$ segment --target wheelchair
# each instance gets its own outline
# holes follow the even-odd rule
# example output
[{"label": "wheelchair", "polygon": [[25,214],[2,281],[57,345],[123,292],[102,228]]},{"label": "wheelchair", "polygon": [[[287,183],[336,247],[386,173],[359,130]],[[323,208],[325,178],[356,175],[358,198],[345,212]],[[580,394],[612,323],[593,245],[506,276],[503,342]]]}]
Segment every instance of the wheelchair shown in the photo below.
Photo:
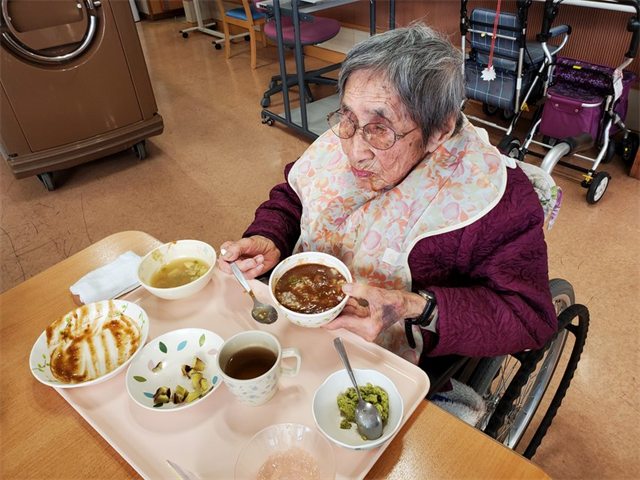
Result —
[{"label": "wheelchair", "polygon": [[[491,358],[474,358],[452,355],[424,358],[419,366],[429,375],[431,383],[426,399],[431,401],[452,378],[469,387],[484,401],[484,415],[476,421],[475,427],[514,450],[518,448],[526,458],[531,459],[545,436],[569,388],[585,345],[589,326],[589,311],[584,305],[576,304],[573,286],[568,281],[561,279],[551,279],[549,285],[552,300],[558,317],[558,329],[542,348]],[[508,165],[520,167],[530,180],[539,198],[548,230],[552,228],[560,207],[562,192],[548,172],[534,165],[519,161],[514,164],[509,157],[503,156]],[[536,431],[531,435],[527,430],[531,424],[538,424]],[[527,446],[520,445],[522,439],[531,437]],[[550,400],[545,412],[540,408]]]},{"label": "wheelchair", "polygon": [[[538,427],[523,450],[523,455],[530,460],[540,445],[560,407],[573,378],[586,342],[589,324],[589,311],[584,305],[575,304],[574,288],[564,279],[551,279],[549,286],[558,317],[558,330],[542,348],[493,358],[471,358],[452,355],[432,358],[420,365],[429,375],[431,384],[427,399],[431,400],[452,377],[472,388],[485,401],[486,411],[475,427],[512,449],[519,447],[525,433],[534,420],[539,421]],[[557,371],[565,349],[570,355],[563,372]],[[544,413],[538,411],[542,405],[544,397],[552,399]],[[557,383],[554,394],[545,395],[552,384]],[[569,336],[573,336],[573,345],[567,349]],[[560,377],[559,383],[551,381]]]}]

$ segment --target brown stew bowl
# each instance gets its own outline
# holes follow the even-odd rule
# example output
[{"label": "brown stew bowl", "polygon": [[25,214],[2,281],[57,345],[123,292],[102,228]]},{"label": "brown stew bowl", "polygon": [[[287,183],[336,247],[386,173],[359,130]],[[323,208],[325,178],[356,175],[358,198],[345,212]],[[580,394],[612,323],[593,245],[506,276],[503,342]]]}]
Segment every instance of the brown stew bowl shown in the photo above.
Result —
[{"label": "brown stew bowl", "polygon": [[289,270],[297,266],[304,264],[319,264],[335,268],[344,276],[349,284],[353,281],[350,271],[342,261],[330,255],[319,252],[304,252],[288,257],[278,264],[272,273],[269,282],[269,292],[274,303],[282,314],[293,323],[302,327],[317,328],[330,322],[338,316],[346,304],[349,296],[345,296],[341,302],[332,308],[321,313],[309,314],[301,313],[291,310],[280,304],[275,295],[275,287],[280,278]]}]

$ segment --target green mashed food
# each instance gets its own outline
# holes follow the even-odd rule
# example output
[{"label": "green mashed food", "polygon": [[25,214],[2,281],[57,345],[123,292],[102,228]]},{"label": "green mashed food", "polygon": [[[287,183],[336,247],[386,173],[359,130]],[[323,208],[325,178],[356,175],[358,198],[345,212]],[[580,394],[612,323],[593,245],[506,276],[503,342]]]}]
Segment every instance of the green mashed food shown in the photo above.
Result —
[{"label": "green mashed food", "polygon": [[[351,429],[353,424],[355,424],[355,411],[358,401],[358,396],[354,388],[350,388],[344,393],[337,396],[337,404],[341,414],[342,418],[340,425],[340,429]],[[370,402],[377,408],[381,415],[383,424],[387,421],[389,414],[389,401],[387,392],[379,386],[373,386],[370,382],[365,386],[359,386],[360,391],[364,401]]]}]

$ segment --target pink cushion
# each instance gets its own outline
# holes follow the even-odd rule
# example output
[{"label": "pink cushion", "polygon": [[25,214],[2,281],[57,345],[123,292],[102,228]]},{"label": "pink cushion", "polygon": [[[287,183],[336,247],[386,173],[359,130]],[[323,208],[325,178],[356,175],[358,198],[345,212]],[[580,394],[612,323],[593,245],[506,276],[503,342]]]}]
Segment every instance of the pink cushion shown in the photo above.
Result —
[{"label": "pink cushion", "polygon": [[[314,22],[305,21],[301,21],[300,32],[301,41],[302,45],[313,45],[327,41],[336,36],[340,29],[340,23],[333,19],[318,17],[314,17]],[[289,45],[294,45],[293,22],[292,17],[282,17],[283,28],[282,29],[284,44]],[[272,40],[277,41],[276,21],[272,20],[265,25],[264,30],[266,36]]]}]

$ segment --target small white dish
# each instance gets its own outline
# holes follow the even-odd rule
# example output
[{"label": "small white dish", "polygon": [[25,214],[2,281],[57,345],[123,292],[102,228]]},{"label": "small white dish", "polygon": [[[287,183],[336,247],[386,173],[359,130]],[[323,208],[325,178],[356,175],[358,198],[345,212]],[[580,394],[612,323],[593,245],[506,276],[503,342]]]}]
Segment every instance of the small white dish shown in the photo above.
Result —
[{"label": "small white dish", "polygon": [[[116,310],[123,313],[137,323],[141,330],[141,336],[138,347],[131,357],[117,368],[106,374],[90,381],[78,383],[65,383],[57,380],[51,371],[50,366],[50,356],[47,341],[46,330],[41,334],[35,343],[31,351],[29,362],[31,371],[37,380],[46,385],[58,388],[73,388],[90,386],[104,381],[116,375],[124,369],[143,349],[149,333],[149,320],[145,311],[140,307],[133,303],[121,300],[111,300]],[[67,313],[63,317],[71,317],[76,312],[84,308],[89,308],[92,313],[97,312],[91,308],[94,304],[90,304]],[[92,320],[98,320],[96,317]]]},{"label": "small white dish", "polygon": [[349,388],[354,388],[345,369],[332,373],[316,391],[312,403],[312,410],[315,422],[322,433],[330,440],[343,448],[355,450],[367,450],[375,448],[383,444],[392,438],[399,428],[402,422],[404,411],[403,400],[394,383],[386,376],[373,370],[354,369],[354,374],[359,387],[369,383],[383,388],[389,396],[389,416],[383,427],[383,432],[381,437],[375,440],[363,440],[354,424],[351,429],[340,429],[342,417],[337,404],[338,395],[343,393]]},{"label": "small white dish", "polygon": [[[176,411],[191,407],[210,397],[214,391],[221,385],[222,379],[216,365],[216,356],[220,347],[224,342],[220,336],[208,330],[196,328],[186,328],[168,332],[150,341],[130,365],[126,375],[126,387],[131,398],[139,405],[145,408],[156,411]],[[153,397],[158,388],[163,386],[171,388],[172,396],[178,384],[190,391],[194,391],[191,380],[182,374],[182,365],[191,365],[195,355],[204,362],[203,378],[207,380],[211,388],[205,395],[191,402],[155,404]],[[163,364],[154,372],[159,364]]]},{"label": "small white dish", "polygon": [[[203,289],[212,278],[217,256],[214,248],[204,242],[197,240],[181,240],[170,242],[159,247],[150,252],[142,259],[137,272],[138,279],[144,288],[157,297],[170,300],[182,299],[193,295]],[[150,285],[151,279],[155,272],[165,265],[182,258],[196,258],[208,264],[209,268],[202,276],[191,282],[181,286],[169,288],[157,288]]]}]

